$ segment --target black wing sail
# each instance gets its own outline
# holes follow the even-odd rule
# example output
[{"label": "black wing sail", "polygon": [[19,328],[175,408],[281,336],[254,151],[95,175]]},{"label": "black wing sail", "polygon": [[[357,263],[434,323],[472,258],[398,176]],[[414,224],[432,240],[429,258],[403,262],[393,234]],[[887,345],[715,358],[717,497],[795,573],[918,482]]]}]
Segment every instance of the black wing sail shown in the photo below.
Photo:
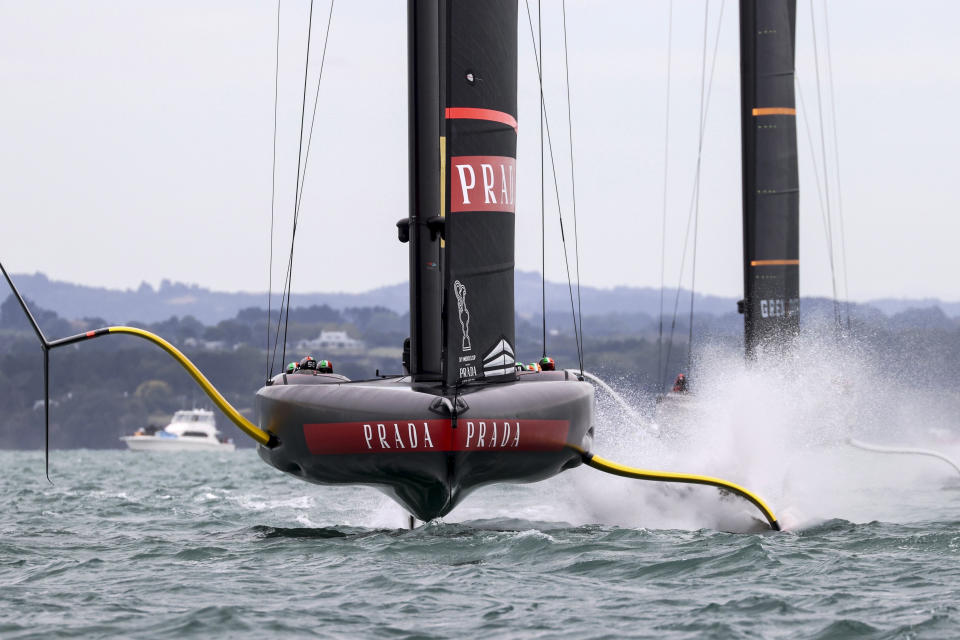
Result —
[{"label": "black wing sail", "polygon": [[741,105],[744,273],[745,346],[748,357],[753,357],[759,348],[786,344],[799,330],[799,204],[795,94],[795,44],[796,0],[740,0]]},{"label": "black wing sail", "polygon": [[448,3],[446,15],[444,138],[440,141],[445,170],[445,239],[443,252],[445,331],[444,382],[451,386],[479,378],[511,379],[515,377],[514,276],[514,256],[517,123],[517,3],[513,0],[474,2],[453,0]]}]

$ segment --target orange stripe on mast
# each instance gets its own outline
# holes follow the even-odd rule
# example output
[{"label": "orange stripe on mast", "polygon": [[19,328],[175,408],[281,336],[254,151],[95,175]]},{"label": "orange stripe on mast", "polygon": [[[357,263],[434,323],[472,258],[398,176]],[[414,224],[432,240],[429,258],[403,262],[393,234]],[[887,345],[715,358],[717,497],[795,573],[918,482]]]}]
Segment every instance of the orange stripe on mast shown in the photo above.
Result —
[{"label": "orange stripe on mast", "polygon": [[750,266],[754,267],[761,266],[795,266],[800,264],[798,259],[789,260],[791,259],[775,259],[773,260],[755,260],[750,262]]},{"label": "orange stripe on mast", "polygon": [[751,111],[753,116],[780,115],[796,115],[796,109],[787,107],[769,107],[765,108],[755,108]]}]

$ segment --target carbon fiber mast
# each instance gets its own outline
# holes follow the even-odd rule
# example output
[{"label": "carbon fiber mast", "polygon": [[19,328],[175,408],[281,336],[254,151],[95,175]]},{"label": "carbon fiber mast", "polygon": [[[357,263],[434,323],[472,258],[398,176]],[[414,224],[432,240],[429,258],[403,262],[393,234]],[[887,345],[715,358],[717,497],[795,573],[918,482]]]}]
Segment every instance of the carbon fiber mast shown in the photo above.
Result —
[{"label": "carbon fiber mast", "polygon": [[442,35],[445,31],[443,16],[446,3],[433,0],[408,0],[409,162],[409,218],[398,222],[401,240],[409,239],[410,321],[410,355],[409,368],[415,383],[435,383],[441,380],[441,348],[442,288],[440,254],[442,228],[441,171],[441,85]]},{"label": "carbon fiber mast", "polygon": [[445,242],[443,246],[444,310],[444,383],[451,388],[473,381],[509,381],[515,379],[514,259],[517,126],[517,41],[518,7],[516,0],[489,0],[485,2],[448,1],[440,4],[446,5],[445,64],[443,69],[444,135],[440,144],[446,169],[444,179]]},{"label": "carbon fiber mast", "polygon": [[517,136],[517,3],[503,0],[480,3],[408,0],[408,19],[410,198],[409,217],[398,223],[401,240],[409,240],[411,328],[409,369],[418,388],[440,382],[445,390],[488,378],[503,382],[515,379],[514,275],[515,167]]},{"label": "carbon fiber mast", "polygon": [[738,310],[744,314],[744,337],[746,357],[750,360],[766,349],[775,349],[789,343],[799,330],[799,201],[795,93],[795,46],[796,0],[740,0],[741,113],[743,214],[744,299],[738,303]]}]

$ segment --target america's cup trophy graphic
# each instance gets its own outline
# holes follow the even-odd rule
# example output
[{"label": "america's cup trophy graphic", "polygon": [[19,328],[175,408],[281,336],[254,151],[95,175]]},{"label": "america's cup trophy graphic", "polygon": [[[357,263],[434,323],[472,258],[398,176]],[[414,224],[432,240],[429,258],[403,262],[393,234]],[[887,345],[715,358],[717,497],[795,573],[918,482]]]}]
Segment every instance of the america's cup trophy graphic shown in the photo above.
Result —
[{"label": "america's cup trophy graphic", "polygon": [[469,335],[469,329],[470,315],[465,300],[467,292],[466,287],[457,279],[454,284],[454,290],[457,302],[458,314],[462,332],[462,351],[471,351],[471,343]]}]

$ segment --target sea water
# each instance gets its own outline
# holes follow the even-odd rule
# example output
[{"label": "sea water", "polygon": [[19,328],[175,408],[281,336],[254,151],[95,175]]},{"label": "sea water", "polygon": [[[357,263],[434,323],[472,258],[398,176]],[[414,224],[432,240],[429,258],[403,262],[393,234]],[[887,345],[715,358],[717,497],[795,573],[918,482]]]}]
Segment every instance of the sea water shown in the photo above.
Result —
[{"label": "sea water", "polygon": [[[782,533],[759,531],[760,516],[748,503],[712,488],[666,486],[616,478],[582,466],[535,485],[499,485],[478,490],[448,517],[409,530],[404,510],[372,488],[314,486],[284,475],[262,463],[254,452],[174,454],[82,450],[52,451],[51,484],[43,477],[43,452],[0,452],[0,638],[105,637],[166,638],[199,637],[450,638],[471,637],[602,638],[960,638],[960,482],[954,469],[936,459],[872,454],[849,447],[845,437],[930,447],[960,458],[953,439],[956,418],[936,399],[898,390],[870,372],[828,364],[783,379],[772,373],[741,371],[718,355],[714,363],[725,373],[702,380],[689,425],[672,424],[662,415],[659,433],[622,416],[615,405],[600,397],[597,453],[622,463],[721,476],[759,492],[789,529]],[[844,378],[870,382],[859,391]],[[639,411],[653,404],[634,397]]]},{"label": "sea water", "polygon": [[[860,511],[884,513],[885,519],[830,518],[781,533],[727,533],[711,528],[656,529],[628,524],[643,519],[638,506],[651,501],[617,484],[618,517],[609,500],[597,509],[577,480],[598,481],[598,472],[583,467],[536,485],[493,487],[479,491],[450,517],[407,531],[403,510],[372,489],[312,486],[274,471],[248,450],[227,454],[146,454],[86,451],[53,451],[53,486],[42,477],[42,453],[0,452],[4,478],[0,501],[0,638],[99,637],[450,637],[851,638],[960,638],[960,485],[943,470],[931,470],[924,485],[862,491]],[[681,496],[673,506],[676,517],[694,521]],[[897,465],[883,458],[875,462],[893,474]],[[660,496],[662,512],[672,499]]]}]

